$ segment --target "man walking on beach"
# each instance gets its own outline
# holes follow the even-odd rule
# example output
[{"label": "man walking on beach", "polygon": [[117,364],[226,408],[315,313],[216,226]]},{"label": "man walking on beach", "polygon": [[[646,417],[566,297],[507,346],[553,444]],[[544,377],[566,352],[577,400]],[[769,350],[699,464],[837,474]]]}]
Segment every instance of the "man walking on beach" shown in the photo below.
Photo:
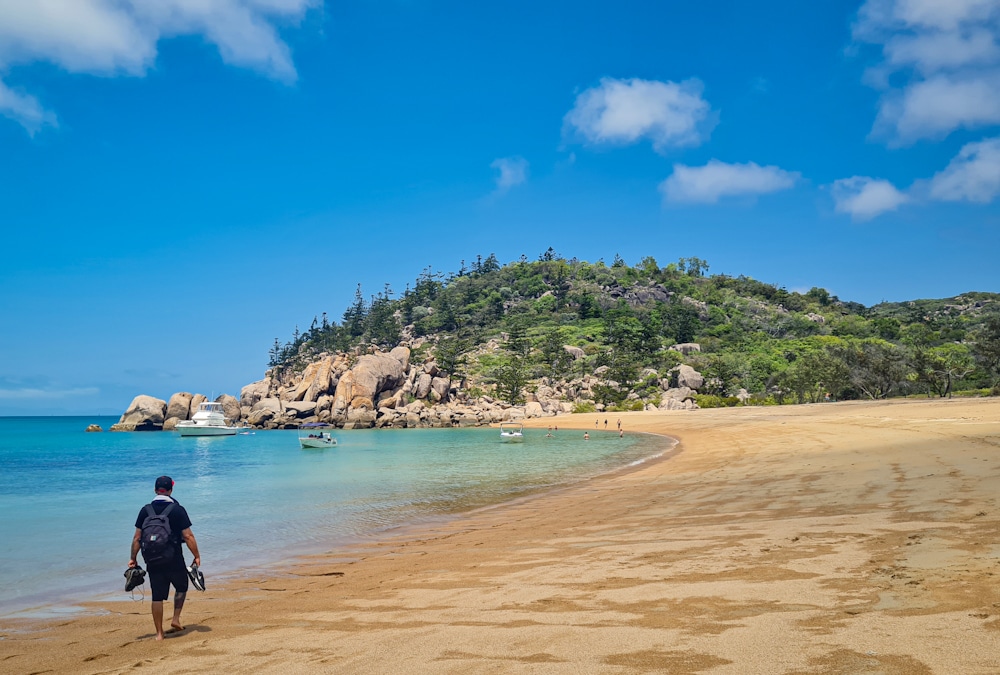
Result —
[{"label": "man walking on beach", "polygon": [[164,639],[163,620],[163,603],[168,598],[170,586],[175,588],[173,615],[170,621],[172,633],[184,630],[180,618],[189,584],[189,577],[185,566],[181,544],[185,543],[193,555],[193,564],[200,567],[201,561],[197,543],[191,529],[191,521],[184,507],[171,496],[174,484],[169,476],[161,476],[155,480],[156,497],[151,503],[140,510],[135,523],[135,532],[132,542],[128,568],[137,567],[136,559],[141,547],[143,525],[149,515],[148,507],[158,516],[170,508],[166,516],[169,522],[173,555],[167,562],[154,562],[146,561],[152,596],[151,608],[157,641]]}]

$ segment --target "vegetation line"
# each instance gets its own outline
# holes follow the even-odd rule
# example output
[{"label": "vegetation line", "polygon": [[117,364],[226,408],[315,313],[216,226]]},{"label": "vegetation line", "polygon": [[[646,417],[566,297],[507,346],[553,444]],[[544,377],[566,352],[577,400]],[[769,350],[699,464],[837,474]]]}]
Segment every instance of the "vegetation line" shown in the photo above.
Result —
[{"label": "vegetation line", "polygon": [[462,380],[472,396],[484,392],[515,405],[546,379],[564,382],[586,376],[597,381],[587,391],[592,400],[577,400],[576,410],[627,410],[659,405],[662,379],[683,362],[701,373],[706,382],[694,399],[699,406],[797,403],[910,395],[999,394],[1000,386],[1000,295],[973,291],[954,298],[879,304],[871,307],[842,300],[819,287],[802,294],[744,276],[708,275],[709,264],[699,258],[684,258],[662,267],[651,256],[630,267],[617,254],[611,265],[562,258],[551,247],[534,262],[524,257],[502,266],[492,254],[445,276],[426,268],[398,299],[388,286],[366,302],[360,284],[340,323],[318,316],[303,334],[297,328],[288,343],[275,339],[268,365],[278,370],[300,369],[323,353],[393,347],[402,342],[415,345],[415,357],[431,356],[452,381]]}]

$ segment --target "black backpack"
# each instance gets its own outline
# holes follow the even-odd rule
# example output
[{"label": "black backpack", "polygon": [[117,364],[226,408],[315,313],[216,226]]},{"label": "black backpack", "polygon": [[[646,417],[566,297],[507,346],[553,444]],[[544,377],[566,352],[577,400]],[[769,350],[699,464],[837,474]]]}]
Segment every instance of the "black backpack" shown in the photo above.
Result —
[{"label": "black backpack", "polygon": [[143,557],[147,565],[162,565],[172,561],[175,554],[175,547],[168,517],[175,504],[171,503],[158,515],[149,503],[145,508],[147,515],[141,527],[141,537],[140,544]]}]

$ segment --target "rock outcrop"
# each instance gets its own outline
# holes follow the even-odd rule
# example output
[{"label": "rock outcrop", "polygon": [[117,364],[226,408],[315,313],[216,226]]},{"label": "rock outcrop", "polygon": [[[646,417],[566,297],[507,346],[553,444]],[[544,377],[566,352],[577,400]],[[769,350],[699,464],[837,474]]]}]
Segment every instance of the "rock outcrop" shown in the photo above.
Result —
[{"label": "rock outcrop", "polygon": [[173,430],[176,426],[177,422],[191,419],[191,403],[194,398],[193,394],[186,392],[179,392],[172,395],[168,401],[165,414],[165,419],[163,425],[163,430]]},{"label": "rock outcrop", "polygon": [[699,343],[679,343],[671,346],[669,350],[678,352],[685,356],[694,353],[701,353],[701,347]]},{"label": "rock outcrop", "polygon": [[[589,374],[567,379],[544,378],[525,392],[527,403],[513,406],[491,396],[492,385],[468,378],[454,379],[430,356],[414,363],[408,346],[399,346],[387,352],[323,354],[302,369],[273,369],[261,380],[242,387],[239,399],[226,394],[219,397],[228,421],[265,429],[296,428],[306,422],[324,422],[347,429],[368,428],[465,427],[571,413],[580,404],[602,411],[604,406],[595,402],[596,386],[620,386],[607,378],[610,369],[600,366]],[[189,419],[205,396],[181,392],[170,397],[169,403],[147,396],[138,396],[113,430],[173,429],[180,420]],[[681,364],[662,376],[652,369],[642,370],[643,381],[660,384],[660,392],[643,401],[633,392],[628,401],[650,409],[683,410],[696,408],[694,396],[705,380],[692,366]],[[671,348],[683,354],[696,353],[701,349],[696,343],[681,343]],[[586,358],[585,352],[576,346],[563,347],[575,360]],[[500,345],[492,341],[480,347],[481,353],[495,353]]]},{"label": "rock outcrop", "polygon": [[126,411],[117,423],[110,428],[111,431],[143,431],[162,430],[167,406],[166,401],[146,395],[140,395],[135,397]]},{"label": "rock outcrop", "polygon": [[186,420],[190,419],[191,411],[191,402],[194,397],[192,393],[180,392],[172,395],[167,403],[166,414],[166,418],[175,418],[179,420]]},{"label": "rock outcrop", "polygon": [[348,410],[356,399],[363,399],[369,402],[376,400],[381,392],[391,390],[403,384],[405,372],[403,363],[409,361],[409,350],[404,348],[405,352],[397,352],[397,356],[379,353],[361,356],[352,369],[339,379],[334,395],[332,406],[334,415]]},{"label": "rock outcrop", "polygon": [[246,385],[241,389],[240,398],[240,406],[246,408],[251,408],[261,400],[268,397],[271,383],[270,379],[264,379],[253,383]]},{"label": "rock outcrop", "polygon": [[671,370],[677,373],[677,383],[679,387],[686,387],[696,391],[704,385],[704,378],[700,373],[690,366],[685,364],[680,364]]},{"label": "rock outcrop", "polygon": [[224,415],[228,423],[232,424],[240,421],[241,417],[241,406],[239,400],[229,394],[224,394],[217,397],[216,401],[222,405]]}]

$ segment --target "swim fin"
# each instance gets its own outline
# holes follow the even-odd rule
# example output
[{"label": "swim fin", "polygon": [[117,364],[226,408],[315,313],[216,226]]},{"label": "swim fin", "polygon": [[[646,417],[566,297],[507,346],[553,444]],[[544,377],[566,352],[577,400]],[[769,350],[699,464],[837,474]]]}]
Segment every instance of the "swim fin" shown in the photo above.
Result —
[{"label": "swim fin", "polygon": [[143,585],[146,573],[140,566],[136,565],[135,567],[127,568],[124,574],[126,580],[125,591],[131,591],[138,586]]},{"label": "swim fin", "polygon": [[203,573],[199,570],[198,565],[192,563],[187,569],[188,576],[194,588],[200,591],[205,591],[205,582]]}]

